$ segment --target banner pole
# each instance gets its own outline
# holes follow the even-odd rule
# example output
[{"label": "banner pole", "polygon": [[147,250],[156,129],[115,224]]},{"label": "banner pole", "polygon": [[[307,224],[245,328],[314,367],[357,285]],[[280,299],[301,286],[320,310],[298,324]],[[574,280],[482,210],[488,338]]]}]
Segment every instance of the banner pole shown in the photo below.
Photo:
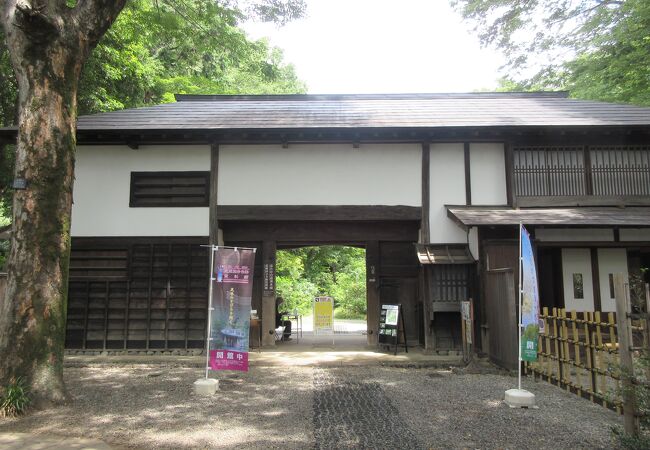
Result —
[{"label": "banner pole", "polygon": [[521,350],[522,306],[522,286],[523,288],[522,280],[523,276],[522,271],[522,231],[523,225],[521,221],[519,224],[519,282],[518,309],[519,309],[517,330],[518,334],[518,389],[522,390],[521,389],[521,366],[522,358]]},{"label": "banner pole", "polygon": [[208,380],[209,362],[210,345],[211,325],[211,318],[213,290],[214,276],[214,258],[215,246],[211,246],[210,249],[211,255],[210,270],[210,274],[209,281],[210,279],[209,290],[208,319],[207,329],[206,346],[206,358],[205,379]]}]

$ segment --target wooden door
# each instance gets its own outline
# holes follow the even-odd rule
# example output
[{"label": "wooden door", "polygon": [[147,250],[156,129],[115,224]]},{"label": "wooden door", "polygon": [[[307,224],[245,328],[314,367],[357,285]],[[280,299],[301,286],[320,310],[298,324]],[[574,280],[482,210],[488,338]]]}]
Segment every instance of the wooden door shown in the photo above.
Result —
[{"label": "wooden door", "polygon": [[517,369],[518,353],[517,320],[517,306],[515,291],[514,271],[510,269],[486,271],[486,312],[489,337],[489,348],[488,352],[490,360],[496,364],[507,369],[513,370]]}]

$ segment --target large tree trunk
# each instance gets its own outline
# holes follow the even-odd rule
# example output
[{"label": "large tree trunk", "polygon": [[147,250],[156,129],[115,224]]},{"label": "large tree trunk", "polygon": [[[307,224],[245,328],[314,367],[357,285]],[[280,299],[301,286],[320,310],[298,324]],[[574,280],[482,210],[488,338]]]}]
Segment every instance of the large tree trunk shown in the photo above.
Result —
[{"label": "large tree trunk", "polygon": [[65,336],[68,268],[70,245],[70,224],[74,170],[77,88],[82,66],[91,50],[122,8],[124,1],[97,0],[81,0],[76,8],[69,8],[64,1],[6,0],[2,20],[19,88],[19,126],[17,142],[15,176],[27,180],[27,189],[15,191],[14,199],[12,245],[8,263],[9,278],[5,298],[0,303],[0,383],[5,384],[21,376],[26,380],[34,403],[38,407],[65,401],[67,397],[63,381],[63,357]]}]

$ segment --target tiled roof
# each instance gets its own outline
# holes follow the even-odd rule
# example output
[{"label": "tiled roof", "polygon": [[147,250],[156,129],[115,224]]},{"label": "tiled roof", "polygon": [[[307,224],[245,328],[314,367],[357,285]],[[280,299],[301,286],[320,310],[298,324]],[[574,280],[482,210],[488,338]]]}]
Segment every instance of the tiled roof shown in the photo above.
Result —
[{"label": "tiled roof", "polygon": [[650,207],[629,207],[625,208],[611,207],[550,208],[530,209],[514,209],[506,206],[488,207],[462,206],[447,206],[449,216],[464,226],[499,225],[516,225],[520,223],[527,225],[572,225],[595,226],[647,226],[650,222]]},{"label": "tiled roof", "polygon": [[178,102],[148,107],[130,109],[79,117],[78,131],[159,130],[317,129],[391,128],[503,127],[604,126],[650,126],[650,108],[627,105],[570,99],[563,93],[473,93],[469,94],[334,95],[224,96],[178,96]]}]

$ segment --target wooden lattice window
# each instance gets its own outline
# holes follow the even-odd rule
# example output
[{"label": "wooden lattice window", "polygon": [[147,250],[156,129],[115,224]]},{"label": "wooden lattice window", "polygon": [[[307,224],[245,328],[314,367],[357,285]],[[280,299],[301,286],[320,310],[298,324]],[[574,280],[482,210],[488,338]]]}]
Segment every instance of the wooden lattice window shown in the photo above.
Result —
[{"label": "wooden lattice window", "polygon": [[210,174],[206,171],[191,171],[187,172],[131,172],[130,207],[209,207],[209,196]]},{"label": "wooden lattice window", "polygon": [[441,264],[432,266],[433,279],[432,294],[434,302],[458,302],[468,300],[470,296],[471,270],[472,266],[468,264]]},{"label": "wooden lattice window", "polygon": [[577,196],[586,194],[584,151],[582,146],[566,147],[557,146],[555,147],[522,147],[513,149],[514,181],[514,190],[516,196]]},{"label": "wooden lattice window", "polygon": [[591,164],[591,171],[593,179],[593,195],[608,196],[626,195],[630,196],[650,195],[650,146],[595,146],[590,148]]}]

